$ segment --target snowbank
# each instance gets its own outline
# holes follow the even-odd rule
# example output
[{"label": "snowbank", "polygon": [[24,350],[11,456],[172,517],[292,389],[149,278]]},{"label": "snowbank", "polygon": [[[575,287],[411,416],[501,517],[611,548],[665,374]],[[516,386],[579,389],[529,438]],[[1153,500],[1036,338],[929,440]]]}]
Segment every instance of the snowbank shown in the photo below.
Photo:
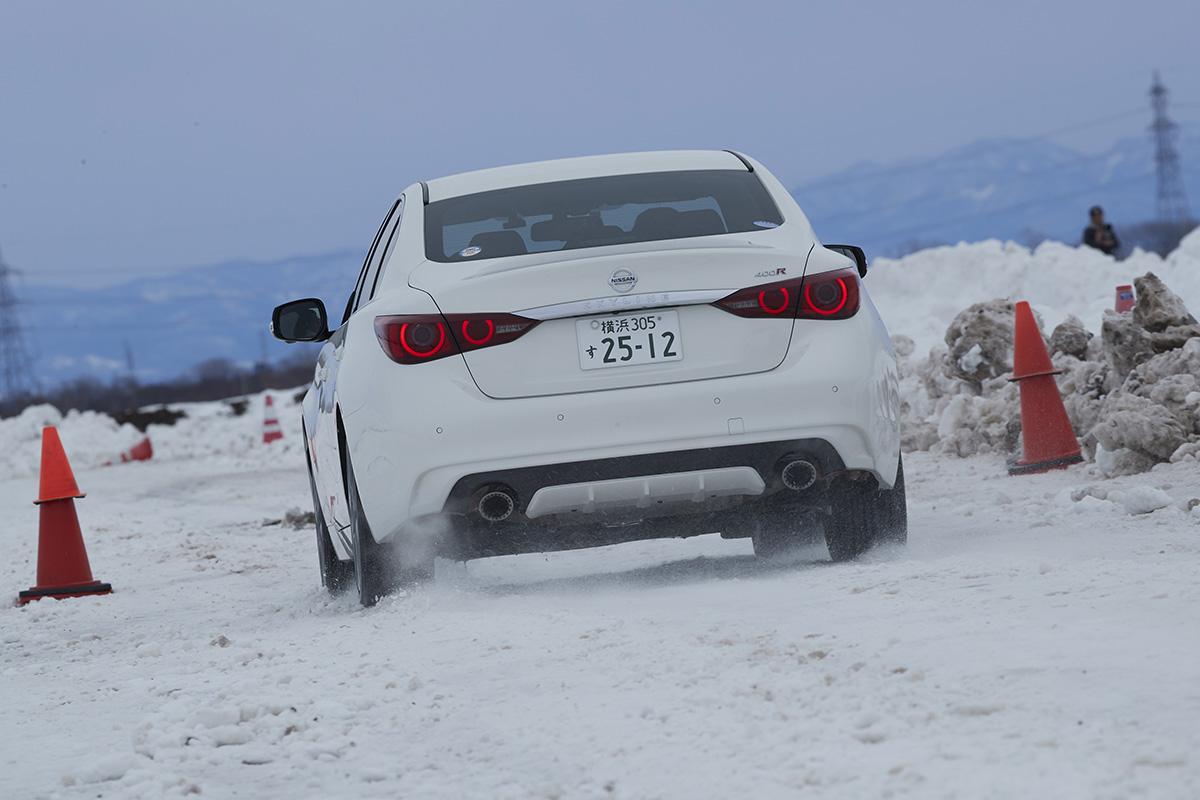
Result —
[{"label": "snowbank", "polygon": [[[1171,326],[1187,315],[1183,307],[1200,308],[1200,229],[1189,234],[1167,259],[1138,250],[1121,262],[1090,248],[1046,242],[1032,251],[1017,244],[992,241],[929,249],[898,259],[876,259],[865,284],[893,336],[900,357],[904,448],[963,456],[989,452],[1009,455],[1019,451],[1018,389],[1010,383],[1013,300],[1029,300],[1064,374],[1059,381],[1071,419],[1087,450],[1107,473],[1136,473],[1160,461],[1198,457],[1199,405],[1200,374],[1187,339],[1197,334],[1189,325]],[[1151,272],[1160,280],[1148,282],[1135,315],[1112,314],[1116,286],[1128,284]]]},{"label": "snowbank", "polygon": [[1090,330],[1099,330],[1105,310],[1113,306],[1116,285],[1131,284],[1136,276],[1152,271],[1192,309],[1200,309],[1200,228],[1185,237],[1178,249],[1165,259],[1139,250],[1120,262],[1093,249],[1046,241],[1033,251],[1011,242],[990,241],[929,249],[898,259],[875,259],[865,283],[891,333],[912,337],[918,357],[944,342],[945,332],[956,315],[972,304],[999,298],[1029,301],[1049,331],[1073,314]]},{"label": "snowbank", "polygon": [[[1074,314],[1058,325],[1048,338],[1066,411],[1085,451],[1106,475],[1141,473],[1164,461],[1194,460],[1200,452],[1200,324],[1177,295],[1151,272],[1133,279],[1139,302],[1131,313],[1104,312],[1100,337],[1088,331]],[[927,356],[915,357],[911,338],[895,335],[901,375],[902,445],[906,451],[921,450],[964,456],[990,452],[1010,455],[1018,452],[1021,429],[1018,388],[1009,381],[1012,370],[1013,304],[1005,298],[969,306],[951,321],[942,344],[931,347]]]},{"label": "snowbank", "polygon": [[95,467],[113,459],[139,441],[141,435],[132,425],[120,425],[107,415],[90,411],[71,411],[65,415],[52,406],[43,404],[27,408],[16,417],[0,420],[0,478],[25,476],[36,472],[40,457],[41,430],[44,426],[51,425],[58,428],[66,450],[74,465],[79,468]]},{"label": "snowbank", "polygon": [[[302,460],[302,423],[299,403],[293,399],[298,390],[259,392],[242,398],[248,401],[245,413],[237,416],[228,402],[187,403],[170,406],[188,414],[172,426],[150,425],[147,431],[156,449],[156,457],[171,458],[201,458],[221,456],[239,459],[275,458],[286,454]],[[265,398],[271,395],[284,436],[283,440],[264,445],[262,439]]]},{"label": "snowbank", "polygon": [[[295,390],[265,392],[246,396],[247,410],[239,417],[226,401],[174,404],[170,408],[185,412],[186,416],[172,425],[149,425],[144,435],[130,424],[121,425],[103,413],[70,411],[65,415],[50,405],[31,406],[15,417],[0,420],[0,479],[36,475],[39,466],[41,433],[43,426],[52,425],[58,428],[71,463],[77,470],[98,467],[119,459],[120,454],[134,445],[145,435],[151,439],[155,460],[170,460],[220,457],[238,463],[248,460],[268,463],[283,457],[297,464],[302,457],[302,430],[299,406],[294,400]],[[283,440],[265,446],[262,442],[264,398],[268,394],[272,395],[284,436]]]}]

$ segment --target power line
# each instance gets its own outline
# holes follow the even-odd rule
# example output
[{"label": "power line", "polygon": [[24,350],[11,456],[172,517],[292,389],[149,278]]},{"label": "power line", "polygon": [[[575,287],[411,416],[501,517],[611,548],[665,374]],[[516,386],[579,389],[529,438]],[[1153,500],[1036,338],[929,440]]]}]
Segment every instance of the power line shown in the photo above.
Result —
[{"label": "power line", "polygon": [[1097,191],[1101,189],[1127,185],[1148,180],[1152,177],[1152,173],[1145,173],[1125,180],[1078,189],[1051,196],[1043,196],[1031,201],[1026,201],[999,208],[939,220],[937,223],[879,232],[876,237],[880,239],[917,234],[939,229],[954,224],[984,217],[993,218],[999,215],[1028,208],[1035,208],[1050,203]]},{"label": "power line", "polygon": [[[928,159],[923,159],[918,162],[868,171],[849,176],[834,174],[807,182],[801,188],[807,189],[832,184],[840,186],[850,185],[880,177],[900,175],[908,173],[925,171],[929,168]],[[1082,130],[1144,113],[1144,109],[1139,107],[1032,134],[1015,137],[1020,140],[1035,140],[1047,138],[1067,132]]]},{"label": "power line", "polygon": [[[936,195],[919,200],[890,203],[864,209],[860,208],[820,219],[820,223],[824,227],[844,218],[859,218],[901,209],[911,211],[925,206],[947,201],[945,195]],[[1110,157],[1110,153],[1091,154],[1060,162],[1045,168],[1022,173],[1022,177],[1045,176],[1066,169],[1092,162],[1104,161]],[[1091,188],[1100,189],[1107,188],[1102,185]],[[1110,185],[1123,185],[1119,182]]]}]

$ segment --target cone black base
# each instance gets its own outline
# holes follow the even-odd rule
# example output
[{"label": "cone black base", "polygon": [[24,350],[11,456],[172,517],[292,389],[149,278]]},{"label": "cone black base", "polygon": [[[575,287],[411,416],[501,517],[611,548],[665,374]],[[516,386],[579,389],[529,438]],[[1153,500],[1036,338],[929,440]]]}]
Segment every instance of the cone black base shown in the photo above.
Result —
[{"label": "cone black base", "polygon": [[18,604],[23,605],[31,601],[47,597],[59,599],[91,595],[100,595],[112,593],[112,585],[97,581],[92,583],[72,586],[50,587],[33,587],[28,590],[19,592]]},{"label": "cone black base", "polygon": [[1084,459],[1080,452],[1061,457],[1032,463],[1012,462],[1008,463],[1008,473],[1012,475],[1031,474],[1062,468],[1078,463],[1082,463]]}]

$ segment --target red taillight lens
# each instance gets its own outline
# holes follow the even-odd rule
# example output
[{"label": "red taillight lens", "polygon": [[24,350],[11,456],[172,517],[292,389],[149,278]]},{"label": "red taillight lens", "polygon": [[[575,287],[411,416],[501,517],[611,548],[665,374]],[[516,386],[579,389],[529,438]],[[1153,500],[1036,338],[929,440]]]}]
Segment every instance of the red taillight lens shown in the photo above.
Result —
[{"label": "red taillight lens", "polygon": [[799,305],[797,317],[803,319],[846,319],[854,316],[859,309],[860,303],[859,278],[857,270],[849,269],[815,275],[805,279],[803,287],[803,298]]},{"label": "red taillight lens", "polygon": [[484,314],[454,314],[446,315],[460,349],[464,352],[511,342],[528,332],[537,325],[538,321],[510,314]]},{"label": "red taillight lens", "polygon": [[458,352],[455,342],[448,332],[446,321],[439,315],[406,315],[402,316],[383,316],[375,318],[375,332],[384,350],[391,359],[399,363],[419,363],[444,357]]},{"label": "red taillight lens", "polygon": [[376,317],[374,323],[376,334],[385,352],[394,362],[405,364],[423,363],[455,354],[511,342],[537,325],[538,321],[508,314],[453,314],[449,315],[397,315]]},{"label": "red taillight lens", "polygon": [[791,304],[791,292],[786,285],[760,291],[757,298],[759,308],[765,313],[771,315],[778,315],[788,310]]},{"label": "red taillight lens", "polygon": [[465,343],[472,346],[480,347],[488,345],[493,339],[495,335],[495,325],[494,320],[487,318],[474,320],[463,320],[460,327],[460,332]]},{"label": "red taillight lens", "polygon": [[733,293],[717,301],[715,305],[731,313],[747,318],[791,318],[795,316],[797,300],[800,296],[802,283],[799,279],[750,287]]},{"label": "red taillight lens", "polygon": [[846,319],[855,315],[859,307],[859,284],[856,270],[841,270],[820,274],[803,279],[759,285],[736,291],[713,304],[735,315],[750,318]]}]

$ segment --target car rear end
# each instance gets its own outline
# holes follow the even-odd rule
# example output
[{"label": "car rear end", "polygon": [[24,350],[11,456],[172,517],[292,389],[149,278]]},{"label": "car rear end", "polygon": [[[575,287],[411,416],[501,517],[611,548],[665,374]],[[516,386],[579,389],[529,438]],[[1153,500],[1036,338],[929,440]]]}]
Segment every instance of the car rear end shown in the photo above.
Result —
[{"label": "car rear end", "polygon": [[365,509],[379,538],[439,530],[447,553],[459,557],[584,546],[632,539],[723,531],[736,535],[757,510],[781,499],[818,506],[831,479],[858,474],[886,487],[894,480],[898,450],[896,375],[887,335],[850,261],[817,245],[809,224],[779,183],[757,164],[728,152],[637,156],[633,161],[576,160],[565,179],[562,166],[539,170],[430,183],[428,204],[421,208],[423,259],[391,280],[373,304],[372,325],[352,327],[339,392]]}]

